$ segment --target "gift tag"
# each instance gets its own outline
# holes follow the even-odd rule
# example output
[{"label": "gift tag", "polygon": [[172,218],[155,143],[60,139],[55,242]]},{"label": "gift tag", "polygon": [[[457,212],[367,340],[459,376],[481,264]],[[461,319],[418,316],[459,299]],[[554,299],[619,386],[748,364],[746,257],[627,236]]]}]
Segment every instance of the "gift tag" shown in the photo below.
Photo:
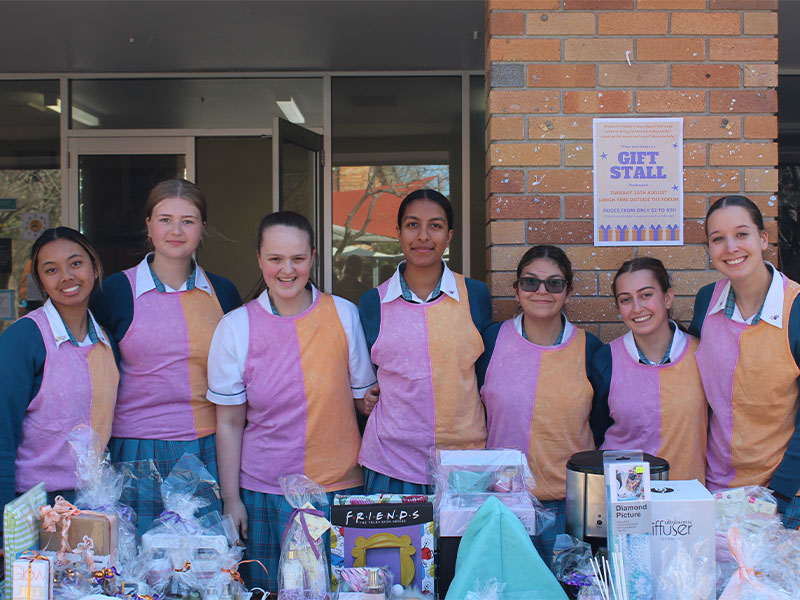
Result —
[{"label": "gift tag", "polygon": [[742,513],[744,509],[745,497],[745,492],[743,488],[733,488],[735,489],[721,490],[715,493],[716,509],[719,516],[726,517],[733,517]]},{"label": "gift tag", "polygon": [[[330,522],[324,517],[303,513],[304,518],[310,535],[316,540],[319,540],[322,536],[331,526]],[[303,508],[315,510],[315,508],[309,501],[301,507]],[[295,520],[299,519],[301,515],[296,515]]]},{"label": "gift tag", "polygon": [[761,513],[769,515],[774,515],[777,510],[777,505],[773,503],[755,497],[749,496],[747,506],[748,512],[755,513]]}]

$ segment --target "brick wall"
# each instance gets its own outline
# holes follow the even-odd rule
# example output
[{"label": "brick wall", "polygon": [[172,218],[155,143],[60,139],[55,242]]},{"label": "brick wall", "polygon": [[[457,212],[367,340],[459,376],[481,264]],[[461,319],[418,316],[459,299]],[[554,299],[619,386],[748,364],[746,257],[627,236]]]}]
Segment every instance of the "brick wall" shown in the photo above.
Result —
[{"label": "brick wall", "polygon": [[[651,255],[662,259],[671,272],[677,295],[674,316],[684,322],[691,318],[694,295],[700,286],[719,278],[710,268],[704,244],[703,218],[710,202],[725,194],[744,193],[758,203],[766,217],[771,243],[777,240],[777,116],[777,0],[487,0],[487,266],[496,319],[509,318],[516,308],[511,285],[518,259],[531,244],[552,243],[564,247],[576,268],[576,291],[567,308],[568,316],[607,341],[624,331],[610,295],[610,278],[623,261],[636,255]],[[593,247],[592,117],[681,116],[684,120],[684,187],[685,247]],[[770,259],[777,260],[774,244]]]}]

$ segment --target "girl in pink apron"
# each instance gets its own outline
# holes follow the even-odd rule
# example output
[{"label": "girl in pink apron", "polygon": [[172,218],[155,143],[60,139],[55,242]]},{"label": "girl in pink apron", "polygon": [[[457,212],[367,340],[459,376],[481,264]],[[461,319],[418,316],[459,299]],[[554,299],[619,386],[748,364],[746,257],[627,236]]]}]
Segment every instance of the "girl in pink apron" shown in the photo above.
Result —
[{"label": "girl in pink apron", "polygon": [[704,483],[706,436],[708,407],[694,354],[699,340],[686,334],[668,317],[674,298],[669,275],[660,260],[649,257],[641,257],[625,262],[615,275],[612,285],[615,301],[628,332],[600,349],[593,360],[594,378],[599,398],[597,420],[605,433],[602,450],[638,449],[669,460],[671,479],[697,479]]},{"label": "girl in pink apron", "polygon": [[116,347],[88,309],[90,294],[103,275],[98,254],[82,234],[65,226],[46,230],[34,243],[31,254],[31,272],[40,290],[47,299],[44,305],[12,324],[0,337],[0,379],[3,383],[0,393],[0,506],[42,481],[46,484],[50,502],[57,495],[71,496],[76,484],[75,464],[66,437],[77,425],[88,425],[99,434],[103,446],[108,442],[119,377],[115,356]]},{"label": "girl in pink apron", "polygon": [[365,468],[365,493],[423,494],[431,492],[430,453],[433,447],[466,448],[484,448],[486,443],[486,426],[475,366],[484,349],[482,333],[491,323],[491,307],[488,289],[485,284],[452,272],[441,259],[453,235],[453,210],[447,198],[433,190],[416,190],[403,199],[398,212],[397,233],[405,259],[391,278],[362,296],[359,309],[372,361],[377,368],[378,385],[366,394],[371,403],[377,402],[366,425],[359,461]]},{"label": "girl in pink apron", "polygon": [[572,325],[562,313],[573,287],[573,274],[571,264],[564,251],[555,246],[541,245],[529,249],[519,261],[514,289],[521,311],[514,319],[492,325],[485,334],[486,350],[482,363],[489,359],[481,395],[487,411],[488,439],[487,446],[493,448],[517,448],[526,454],[536,483],[534,495],[557,516],[555,525],[534,538],[534,543],[547,564],[551,563],[556,536],[565,532],[566,463],[573,453],[596,449],[590,425],[590,415],[594,399],[594,392],[589,377],[591,358],[602,342],[593,335]]},{"label": "girl in pink apron", "polygon": [[[204,271],[192,258],[202,238],[207,218],[205,196],[192,182],[177,179],[161,182],[150,192],[145,208],[148,238],[153,250],[137,265],[108,278],[92,298],[92,307],[98,318],[119,344],[121,354],[119,391],[109,446],[114,462],[153,460],[161,476],[166,477],[174,465],[186,452],[194,454],[206,465],[213,476],[217,476],[215,444],[216,417],[214,405],[206,400],[208,351],[215,327],[224,313],[242,304],[238,292],[231,281]],[[159,486],[142,483],[131,490],[132,495],[124,498],[137,514],[139,534],[146,531],[163,509]]]},{"label": "girl in pink apron", "polygon": [[709,427],[707,459],[707,484],[710,489],[755,485],[767,486],[773,490],[786,527],[800,527],[800,429],[798,425],[798,378],[800,371],[800,287],[763,259],[768,246],[768,237],[759,208],[745,196],[726,196],[718,200],[708,210],[705,226],[711,263],[725,278],[701,289],[697,296],[694,317],[690,330],[702,338],[696,356],[711,411]]},{"label": "girl in pink apron", "polygon": [[309,280],[315,254],[311,225],[306,218],[289,210],[265,216],[258,230],[258,260],[267,289],[260,296],[223,318],[215,331],[209,355],[209,400],[216,404],[218,427],[217,450],[225,514],[231,514],[247,542],[247,558],[261,560],[269,571],[269,580],[259,567],[242,569],[249,584],[276,591],[281,539],[293,509],[282,495],[278,477],[301,473],[325,488],[332,498],[334,492],[346,494],[362,493],[363,474],[357,462],[360,443],[355,407],[365,413],[364,392],[376,382],[355,305],[345,299],[320,292]]}]

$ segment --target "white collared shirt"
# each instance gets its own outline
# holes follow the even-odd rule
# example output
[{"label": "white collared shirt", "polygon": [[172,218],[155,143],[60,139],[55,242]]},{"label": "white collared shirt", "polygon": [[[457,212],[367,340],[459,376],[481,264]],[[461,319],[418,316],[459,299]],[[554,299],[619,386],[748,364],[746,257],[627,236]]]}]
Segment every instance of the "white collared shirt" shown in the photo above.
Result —
[{"label": "white collared shirt", "polygon": [[[570,338],[574,325],[570,323],[566,316],[562,314],[564,321],[564,327],[563,334],[561,337],[562,343]],[[514,327],[517,332],[524,337],[523,326],[523,313],[519,313],[513,320]]]},{"label": "white collared shirt", "polygon": [[[148,262],[148,258],[154,253],[150,252],[138,265],[136,271],[136,284],[135,297],[138,298],[143,294],[156,288]],[[195,263],[196,273],[195,284],[195,288],[199,289],[213,296],[213,294],[211,286],[203,270]],[[173,293],[186,291],[186,281],[177,290],[162,282],[167,293]]]},{"label": "white collared shirt", "polygon": [[[762,307],[760,319],[765,322],[782,330],[783,320],[784,290],[783,279],[777,269],[766,260],[765,262],[772,271],[772,279]],[[708,314],[713,314],[724,310],[731,287],[731,282],[728,280],[722,290],[716,302],[711,309]],[[740,323],[751,324],[754,315],[747,319],[744,319],[739,309],[738,305],[735,305],[732,320]]]},{"label": "white collared shirt", "polygon": [[[54,336],[54,340],[58,348],[62,343],[69,342],[70,339],[68,330],[61,316],[50,299],[47,299],[42,308],[44,314],[47,319]],[[91,321],[98,338],[101,342],[110,347],[110,343],[103,330],[97,322],[91,312],[87,308],[88,317]],[[78,340],[78,347],[89,346],[93,344],[87,331],[86,337],[82,340]]]},{"label": "white collared shirt", "polygon": [[[670,363],[674,363],[681,354],[688,343],[688,337],[677,325],[674,321],[670,321],[674,327],[674,331],[669,351],[669,357]],[[625,348],[634,361],[638,363],[640,359],[639,354],[632,331],[628,331],[623,337],[623,341]]]},{"label": "white collared shirt", "polygon": [[[440,291],[459,302],[459,296],[455,278],[453,273],[444,261],[442,261],[443,271],[440,283]],[[388,303],[398,298],[402,297],[402,289],[400,281],[400,267],[407,261],[402,261],[399,265],[389,281],[385,296],[380,303]],[[433,291],[423,302],[412,290],[411,292],[413,301],[419,303],[427,302],[433,299]]]},{"label": "white collared shirt", "polygon": [[[209,388],[206,399],[216,404],[229,405],[238,405],[246,403],[246,393],[243,375],[246,363],[249,345],[249,319],[246,306],[242,306],[225,315],[217,326],[209,351],[208,366],[208,376]],[[348,345],[349,375],[353,398],[363,398],[367,390],[375,384],[377,380],[366,343],[357,307],[351,302],[336,295],[332,296],[337,313],[345,333]],[[257,299],[260,305],[274,315],[266,289]],[[312,302],[316,300],[320,292],[316,287],[312,285]]]}]

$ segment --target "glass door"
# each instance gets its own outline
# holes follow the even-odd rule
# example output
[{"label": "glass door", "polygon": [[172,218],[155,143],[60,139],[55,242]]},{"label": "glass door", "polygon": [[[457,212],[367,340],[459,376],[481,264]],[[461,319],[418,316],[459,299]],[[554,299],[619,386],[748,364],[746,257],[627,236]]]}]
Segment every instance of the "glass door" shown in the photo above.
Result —
[{"label": "glass door", "polygon": [[309,219],[316,234],[317,259],[313,274],[314,280],[322,289],[323,259],[326,253],[323,248],[322,198],[323,136],[305,128],[275,116],[273,123],[273,210],[290,210],[300,213]]},{"label": "glass door", "polygon": [[177,177],[194,179],[194,139],[189,137],[151,138],[142,137],[120,138],[80,137],[69,139],[69,187],[64,222],[84,233],[95,246],[101,258],[106,273],[113,273],[134,265],[146,254],[146,233],[144,208],[148,194],[154,185],[163,180]]}]

